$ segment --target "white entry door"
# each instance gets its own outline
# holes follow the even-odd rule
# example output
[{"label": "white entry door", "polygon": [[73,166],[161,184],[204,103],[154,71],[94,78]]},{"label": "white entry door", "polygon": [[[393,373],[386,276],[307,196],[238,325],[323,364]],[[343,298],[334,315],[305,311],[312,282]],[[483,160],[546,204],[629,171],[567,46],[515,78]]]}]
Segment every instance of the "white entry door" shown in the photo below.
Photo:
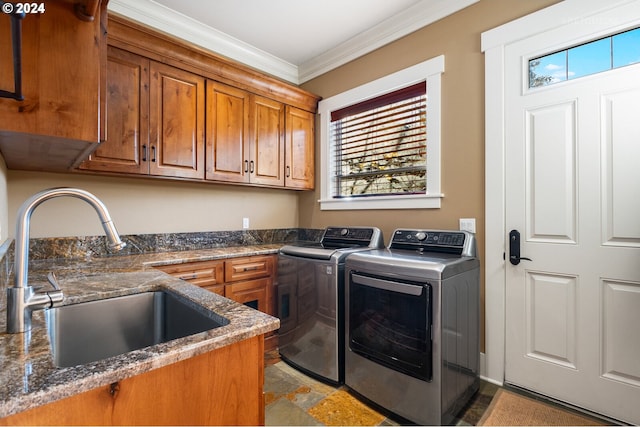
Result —
[{"label": "white entry door", "polygon": [[514,229],[520,233],[520,253],[523,258],[516,266],[509,262],[509,242],[506,243],[505,334],[505,378],[506,382],[612,417],[636,424],[640,423],[640,64],[632,65],[538,88],[528,88],[528,59],[580,43],[575,34],[561,30],[536,35],[505,47],[504,123],[505,131],[505,237]]}]

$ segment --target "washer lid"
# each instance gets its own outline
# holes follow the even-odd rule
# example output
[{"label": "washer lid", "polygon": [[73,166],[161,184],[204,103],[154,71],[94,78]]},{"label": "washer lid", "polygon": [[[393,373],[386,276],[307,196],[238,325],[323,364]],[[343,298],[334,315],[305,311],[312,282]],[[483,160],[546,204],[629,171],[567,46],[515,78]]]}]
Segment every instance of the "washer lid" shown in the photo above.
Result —
[{"label": "washer lid", "polygon": [[280,253],[295,256],[318,259],[329,259],[336,254],[340,257],[346,256],[350,252],[372,248],[383,248],[384,244],[382,233],[377,227],[327,227],[319,243],[307,243],[291,245],[286,245],[280,249]]},{"label": "washer lid", "polygon": [[335,253],[340,249],[336,248],[326,248],[320,243],[309,243],[311,244],[289,245],[284,246],[280,249],[280,253],[294,256],[317,259],[330,259],[334,253]]}]

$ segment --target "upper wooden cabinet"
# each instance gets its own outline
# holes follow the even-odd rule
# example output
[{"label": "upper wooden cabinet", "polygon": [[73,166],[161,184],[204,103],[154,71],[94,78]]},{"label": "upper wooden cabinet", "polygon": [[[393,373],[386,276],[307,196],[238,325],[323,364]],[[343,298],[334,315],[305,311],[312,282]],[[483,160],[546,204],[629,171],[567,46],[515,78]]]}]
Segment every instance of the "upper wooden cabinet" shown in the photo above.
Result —
[{"label": "upper wooden cabinet", "polygon": [[149,121],[150,135],[150,174],[155,175],[204,179],[204,171],[205,79],[186,71],[163,64],[151,62],[150,107]]},{"label": "upper wooden cabinet", "polygon": [[207,142],[206,147],[207,153],[206,180],[259,184],[277,186],[284,186],[284,104],[270,99],[258,96],[237,88],[212,81],[207,81]]},{"label": "upper wooden cabinet", "polygon": [[298,88],[189,45],[117,17],[111,17],[109,35],[107,111],[107,140],[79,169],[112,173],[140,174],[298,189],[312,189],[314,184],[314,116],[319,98]]},{"label": "upper wooden cabinet", "polygon": [[88,170],[188,178],[204,178],[204,79],[191,73],[165,65],[117,48],[109,47],[108,56],[106,140],[79,168]]},{"label": "upper wooden cabinet", "polygon": [[[25,99],[21,101],[0,97],[0,149],[9,169],[49,170],[61,171],[76,167],[98,144],[103,138],[101,105],[104,101],[106,60],[106,1],[91,3],[96,15],[92,22],[77,18],[74,1],[48,0],[45,4],[45,13],[29,14],[22,20],[22,91]],[[0,89],[12,92],[14,88],[12,49],[9,15],[0,12]]]},{"label": "upper wooden cabinet", "polygon": [[295,107],[287,106],[286,113],[286,170],[285,185],[290,188],[305,189],[314,189],[315,128],[315,114]]},{"label": "upper wooden cabinet", "polygon": [[145,174],[149,172],[148,158],[149,138],[149,71],[150,61],[146,58],[109,46],[107,62],[106,119],[105,140],[81,167],[83,169],[140,174]]},{"label": "upper wooden cabinet", "polygon": [[251,182],[274,186],[281,186],[285,184],[284,177],[285,171],[284,167],[285,151],[285,105],[280,102],[256,95],[253,95],[251,104],[250,149],[250,158],[254,164],[250,162]]},{"label": "upper wooden cabinet", "polygon": [[249,153],[250,93],[243,90],[209,80],[207,84],[206,153],[206,179],[222,181],[244,183],[249,182]]}]

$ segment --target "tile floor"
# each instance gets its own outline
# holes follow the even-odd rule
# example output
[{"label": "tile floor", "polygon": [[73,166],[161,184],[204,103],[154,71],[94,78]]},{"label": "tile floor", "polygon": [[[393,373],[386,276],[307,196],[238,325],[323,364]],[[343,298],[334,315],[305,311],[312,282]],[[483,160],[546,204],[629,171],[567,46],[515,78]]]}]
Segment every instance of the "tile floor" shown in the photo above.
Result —
[{"label": "tile floor", "polygon": [[[402,421],[397,420],[366,405],[351,395],[345,387],[334,387],[307,376],[277,358],[267,361],[265,369],[265,425],[291,426],[336,425],[383,426],[402,425]],[[489,404],[498,387],[490,383],[482,382],[479,392],[473,397],[471,402],[460,413],[456,425],[476,425]]]}]

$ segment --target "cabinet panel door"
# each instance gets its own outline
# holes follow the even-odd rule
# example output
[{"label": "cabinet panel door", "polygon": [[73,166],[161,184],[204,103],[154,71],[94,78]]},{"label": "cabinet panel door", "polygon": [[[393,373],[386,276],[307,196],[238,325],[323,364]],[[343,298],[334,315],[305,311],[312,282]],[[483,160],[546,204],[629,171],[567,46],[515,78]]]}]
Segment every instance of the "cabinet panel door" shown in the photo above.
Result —
[{"label": "cabinet panel door", "polygon": [[250,96],[248,92],[212,81],[207,81],[207,152],[206,179],[233,182],[249,182],[249,177],[249,128]]},{"label": "cabinet panel door", "polygon": [[251,182],[261,184],[276,186],[284,186],[284,107],[282,103],[255,95],[252,103],[251,132],[251,153],[250,162]]},{"label": "cabinet panel door", "polygon": [[[104,137],[102,114],[105,94],[107,2],[94,2],[97,8],[95,19],[91,22],[81,20],[74,14],[74,6],[71,2],[51,1],[46,3],[46,13],[29,14],[21,20],[22,101],[0,97],[0,150],[8,167],[17,169],[66,171],[79,165]],[[15,89],[10,16],[0,12],[0,89],[13,93]]]},{"label": "cabinet panel door", "polygon": [[79,425],[177,425],[264,425],[264,341],[262,336],[256,336],[190,358],[83,392],[0,419],[0,425]]},{"label": "cabinet panel door", "polygon": [[307,189],[314,189],[314,173],[315,139],[314,128],[315,114],[291,106],[287,106],[286,111],[286,163],[285,186],[290,188]]},{"label": "cabinet panel door", "polygon": [[151,62],[150,113],[150,174],[155,175],[190,178],[204,178],[204,125],[205,103],[205,84],[203,78],[185,71],[159,63]]},{"label": "cabinet panel door", "polygon": [[148,157],[149,143],[148,139],[149,133],[148,121],[149,117],[149,59],[109,46],[107,60],[106,139],[80,168],[83,169],[116,172],[147,174],[149,169]]},{"label": "cabinet panel door", "polygon": [[272,284],[271,278],[265,278],[240,282],[225,285],[225,297],[233,300],[239,303],[246,304],[263,312],[267,313],[269,309],[268,302],[267,290]]}]

